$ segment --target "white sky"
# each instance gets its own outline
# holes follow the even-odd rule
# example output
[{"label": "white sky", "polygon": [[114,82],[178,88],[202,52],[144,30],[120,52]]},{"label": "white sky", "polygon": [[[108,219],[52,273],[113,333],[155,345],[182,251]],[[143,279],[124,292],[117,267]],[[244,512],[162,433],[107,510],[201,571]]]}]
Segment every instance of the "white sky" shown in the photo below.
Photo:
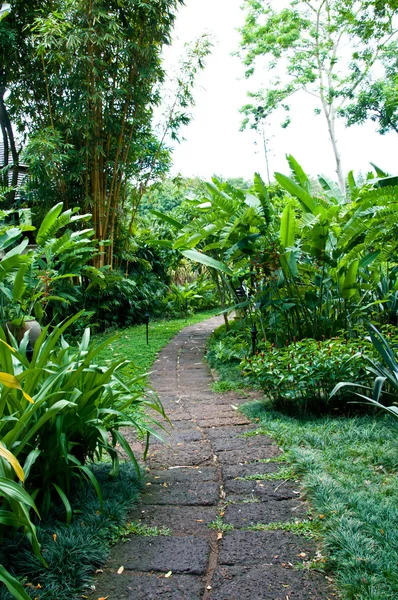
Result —
[{"label": "white sky", "polygon": [[[256,82],[244,79],[244,68],[239,58],[230,55],[238,49],[239,39],[237,28],[243,25],[244,13],[241,9],[242,0],[186,0],[186,6],[180,9],[174,33],[174,44],[165,51],[166,66],[177,62],[184,43],[191,41],[205,31],[212,33],[217,41],[205,70],[199,77],[199,88],[195,91],[196,106],[193,110],[194,119],[182,132],[186,140],[175,148],[173,174],[180,173],[185,176],[199,176],[207,180],[215,174],[227,177],[242,177],[252,179],[254,172],[259,171],[266,180],[265,160],[261,140],[255,132],[248,130],[244,132],[239,131],[242,116],[238,110],[250,101],[246,95],[247,91],[256,91]],[[309,174],[314,175],[322,173],[335,178],[333,157],[323,116],[315,116],[313,110],[314,106],[309,95],[303,93],[301,97],[297,96],[291,112],[292,122],[286,130],[279,127],[281,120],[277,115],[269,133],[274,136],[270,143],[271,152],[269,157],[271,174],[275,171],[288,172],[285,154],[292,154]],[[397,172],[396,159],[398,136],[393,133],[382,136],[376,133],[375,125],[370,123],[345,129],[340,120],[339,143],[345,173],[352,169],[365,173],[370,169],[369,160],[390,172]]]}]

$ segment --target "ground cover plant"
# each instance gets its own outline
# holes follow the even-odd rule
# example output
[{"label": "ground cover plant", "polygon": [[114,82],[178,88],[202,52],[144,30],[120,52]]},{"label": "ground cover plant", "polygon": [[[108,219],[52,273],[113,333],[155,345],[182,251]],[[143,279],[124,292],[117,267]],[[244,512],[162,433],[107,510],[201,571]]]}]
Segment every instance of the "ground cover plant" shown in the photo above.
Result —
[{"label": "ground cover plant", "polygon": [[246,404],[243,411],[258,424],[257,433],[272,435],[284,450],[297,475],[301,476],[306,496],[311,502],[314,520],[323,522],[321,535],[324,561],[313,565],[316,569],[324,567],[333,571],[335,580],[344,600],[383,600],[396,597],[398,590],[398,581],[396,571],[398,540],[397,536],[398,514],[397,504],[398,486],[397,482],[398,456],[396,449],[396,427],[389,418],[375,419],[371,416],[343,417],[338,418],[322,417],[292,417],[282,413],[266,409],[263,403]]},{"label": "ground cover plant", "polygon": [[[125,516],[140,487],[140,469],[119,427],[134,426],[142,437],[152,431],[152,419],[145,414],[147,407],[160,411],[159,417],[165,416],[154,394],[145,390],[146,375],[160,349],[184,326],[202,320],[214,312],[185,319],[151,323],[147,347],[145,326],[139,326],[125,331],[118,337],[107,335],[97,336],[94,350],[87,330],[77,349],[60,338],[76,322],[77,316],[57,328],[47,337],[46,329],[39,340],[30,366],[25,357],[27,337],[19,345],[13,340],[14,348],[7,343],[3,332],[0,345],[1,369],[14,372],[9,378],[1,375],[3,415],[0,420],[2,437],[0,448],[0,493],[4,500],[0,509],[2,545],[0,576],[17,598],[31,597],[69,600],[87,585],[94,570],[104,563],[111,541],[131,534],[144,535],[143,531],[125,523]],[[120,465],[116,445],[120,445],[132,461],[132,466]],[[20,430],[21,421],[32,424],[15,445],[12,441]],[[16,422],[16,413],[8,414],[8,407],[18,408],[21,412],[21,420]],[[32,506],[44,519],[40,522],[27,512]],[[21,578],[27,587],[21,587],[11,573]],[[25,481],[25,489],[14,481],[17,476]],[[4,587],[0,585],[0,597],[9,598]],[[24,542],[20,532],[22,525],[28,540]],[[138,365],[130,363],[131,357],[139,357]],[[44,388],[43,399],[34,391]],[[110,455],[103,465],[104,452]],[[100,466],[93,466],[92,460],[100,462]],[[7,451],[6,442],[13,452]]]},{"label": "ground cover plant", "polygon": [[[100,358],[104,363],[108,363],[114,359],[114,357],[130,360],[134,357],[134,364],[133,373],[136,367],[141,372],[149,372],[152,365],[158,353],[183,327],[197,323],[205,319],[215,315],[219,311],[211,310],[177,319],[157,320],[150,320],[149,325],[149,344],[146,343],[146,325],[138,325],[121,331],[117,339],[113,341],[105,348],[101,351]],[[97,334],[96,339],[100,342],[108,339],[113,336],[107,332],[102,334]],[[131,367],[126,366],[124,371],[128,372]]]},{"label": "ground cover plant", "polygon": [[[0,550],[0,561],[15,576],[23,581],[23,589],[28,598],[47,600],[69,600],[93,593],[92,580],[93,573],[103,565],[109,552],[110,545],[124,536],[127,513],[139,494],[143,481],[138,479],[136,471],[131,465],[123,464],[118,478],[109,479],[109,465],[94,466],[93,471],[102,491],[103,504],[102,508],[95,490],[90,486],[79,484],[72,488],[71,501],[74,517],[69,526],[65,523],[63,517],[63,507],[61,502],[53,504],[50,514],[47,519],[37,525],[37,537],[42,549],[42,555],[46,562],[46,566],[32,553],[30,547],[20,536],[3,540]],[[0,600],[8,600],[12,597],[4,586],[0,586]]]}]

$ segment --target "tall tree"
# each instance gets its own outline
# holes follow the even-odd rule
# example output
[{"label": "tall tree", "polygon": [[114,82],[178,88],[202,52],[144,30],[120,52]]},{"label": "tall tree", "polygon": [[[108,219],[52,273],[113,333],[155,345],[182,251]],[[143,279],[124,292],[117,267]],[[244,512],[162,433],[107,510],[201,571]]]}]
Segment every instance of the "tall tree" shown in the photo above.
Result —
[{"label": "tall tree", "polygon": [[[116,224],[125,199],[128,181],[145,171],[149,182],[160,160],[168,161],[164,146],[152,129],[153,109],[161,100],[159,83],[163,80],[162,47],[169,43],[176,12],[183,0],[50,0],[27,6],[23,0],[12,0],[11,18],[6,25],[0,24],[0,51],[7,53],[5,38],[12,39],[12,53],[6,60],[5,86],[10,92],[7,102],[9,113],[23,135],[39,148],[42,156],[53,156],[47,175],[57,182],[52,189],[65,205],[82,204],[93,213],[93,225],[103,253],[99,265],[112,262]],[[184,121],[174,116],[173,127]],[[107,247],[102,243],[106,240],[111,240]]]},{"label": "tall tree", "polygon": [[272,7],[277,3],[270,0],[244,0],[247,13],[245,25],[241,30],[241,51],[244,63],[248,67],[246,75],[250,76],[264,66],[269,78],[265,88],[250,95],[255,101],[243,108],[248,120],[256,126],[269,117],[280,106],[288,112],[283,126],[289,125],[290,98],[299,90],[303,90],[316,98],[319,104],[315,111],[325,116],[334,155],[338,180],[342,191],[345,187],[344,177],[336,131],[336,118],[341,115],[345,106],[356,99],[366,83],[370,73],[383,54],[387,52],[397,33],[394,26],[394,16],[397,10],[394,0],[388,3],[365,0],[293,0],[288,7],[276,10]]}]

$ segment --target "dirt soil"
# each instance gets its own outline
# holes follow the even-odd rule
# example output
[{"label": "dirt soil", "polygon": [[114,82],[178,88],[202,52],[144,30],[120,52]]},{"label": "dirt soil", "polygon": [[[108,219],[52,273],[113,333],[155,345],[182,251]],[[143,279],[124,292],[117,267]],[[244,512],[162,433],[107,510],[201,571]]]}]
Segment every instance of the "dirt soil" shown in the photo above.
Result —
[{"label": "dirt soil", "polygon": [[[131,510],[130,521],[151,527],[170,528],[170,536],[132,536],[125,542],[116,545],[106,566],[95,582],[96,589],[92,597],[111,600],[335,600],[337,595],[326,576],[307,566],[318,556],[314,542],[281,529],[273,531],[253,531],[246,528],[261,524],[292,522],[306,517],[309,507],[302,498],[299,482],[288,480],[241,480],[237,478],[278,472],[282,464],[275,460],[282,452],[271,438],[264,436],[244,437],[245,433],[255,430],[255,425],[238,412],[237,407],[253,395],[240,392],[215,393],[211,389],[213,378],[203,359],[207,338],[221,323],[220,318],[212,318],[200,324],[184,328],[160,354],[151,377],[151,386],[157,391],[173,424],[163,444],[157,441],[153,443],[145,464],[148,471],[147,483],[139,505]],[[140,443],[129,437],[136,453],[142,451]],[[224,524],[217,529],[208,528],[216,518]]]}]

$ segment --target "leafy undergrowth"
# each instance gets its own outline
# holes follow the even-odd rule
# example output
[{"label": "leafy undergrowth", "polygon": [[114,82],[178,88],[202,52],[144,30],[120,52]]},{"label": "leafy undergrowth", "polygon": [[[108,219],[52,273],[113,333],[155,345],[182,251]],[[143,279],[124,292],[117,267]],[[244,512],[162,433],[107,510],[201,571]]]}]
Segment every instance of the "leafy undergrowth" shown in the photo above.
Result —
[{"label": "leafy undergrowth", "polygon": [[[23,583],[28,594],[36,600],[72,600],[92,593],[92,574],[105,562],[111,544],[130,535],[168,535],[167,529],[145,530],[139,524],[127,523],[127,513],[137,498],[142,483],[138,481],[133,467],[125,464],[121,466],[121,476],[117,479],[109,479],[110,464],[101,464],[93,467],[96,476],[100,483],[104,499],[104,510],[100,511],[100,506],[94,489],[88,485],[81,485],[73,491],[72,506],[74,511],[72,523],[69,527],[65,524],[65,506],[54,507],[50,518],[38,525],[38,538],[41,544],[43,556],[49,566],[47,570],[32,552],[31,546],[23,536],[6,539],[0,549],[0,562]],[[131,360],[135,364],[124,367],[126,375],[139,374],[149,371],[159,351],[184,327],[204,320],[214,315],[217,311],[210,311],[187,318],[151,322],[149,328],[149,345],[146,344],[146,326],[136,326],[122,331],[117,339],[98,356],[98,364],[112,363],[117,359]],[[9,600],[11,596],[0,582],[0,600]],[[104,341],[110,334],[95,335],[97,343]]]},{"label": "leafy undergrowth", "polygon": [[[210,367],[216,371],[219,378],[213,385],[213,391],[218,393],[223,392],[242,389],[247,387],[247,382],[244,377],[240,366],[240,362],[249,350],[250,344],[245,331],[238,321],[230,321],[230,331],[227,332],[224,325],[218,328],[209,339],[206,358]],[[227,345],[225,342],[226,338],[228,341]]]},{"label": "leafy undergrowth", "polygon": [[[47,570],[32,552],[29,544],[22,537],[5,540],[0,550],[0,563],[20,579],[29,595],[36,600],[72,600],[84,593],[92,593],[92,574],[105,562],[111,545],[125,534],[124,526],[128,511],[137,499],[143,482],[138,479],[133,465],[123,464],[118,478],[108,478],[109,465],[94,466],[95,475],[100,483],[104,502],[103,512],[101,511],[98,498],[94,489],[90,486],[80,486],[74,490],[72,504],[74,515],[71,525],[67,526],[64,521],[63,506],[55,507],[51,517],[37,527],[38,537],[42,547],[43,556],[49,566]],[[8,600],[13,597],[0,584],[0,600]]]},{"label": "leafy undergrowth", "polygon": [[296,473],[302,476],[305,490],[314,510],[314,516],[322,520],[323,544],[329,567],[336,573],[336,581],[344,600],[385,600],[398,597],[398,472],[397,426],[389,417],[375,418],[364,416],[352,418],[295,418],[268,409],[264,403],[256,402],[244,406],[242,411],[258,424],[258,432],[273,436],[284,450]]}]

